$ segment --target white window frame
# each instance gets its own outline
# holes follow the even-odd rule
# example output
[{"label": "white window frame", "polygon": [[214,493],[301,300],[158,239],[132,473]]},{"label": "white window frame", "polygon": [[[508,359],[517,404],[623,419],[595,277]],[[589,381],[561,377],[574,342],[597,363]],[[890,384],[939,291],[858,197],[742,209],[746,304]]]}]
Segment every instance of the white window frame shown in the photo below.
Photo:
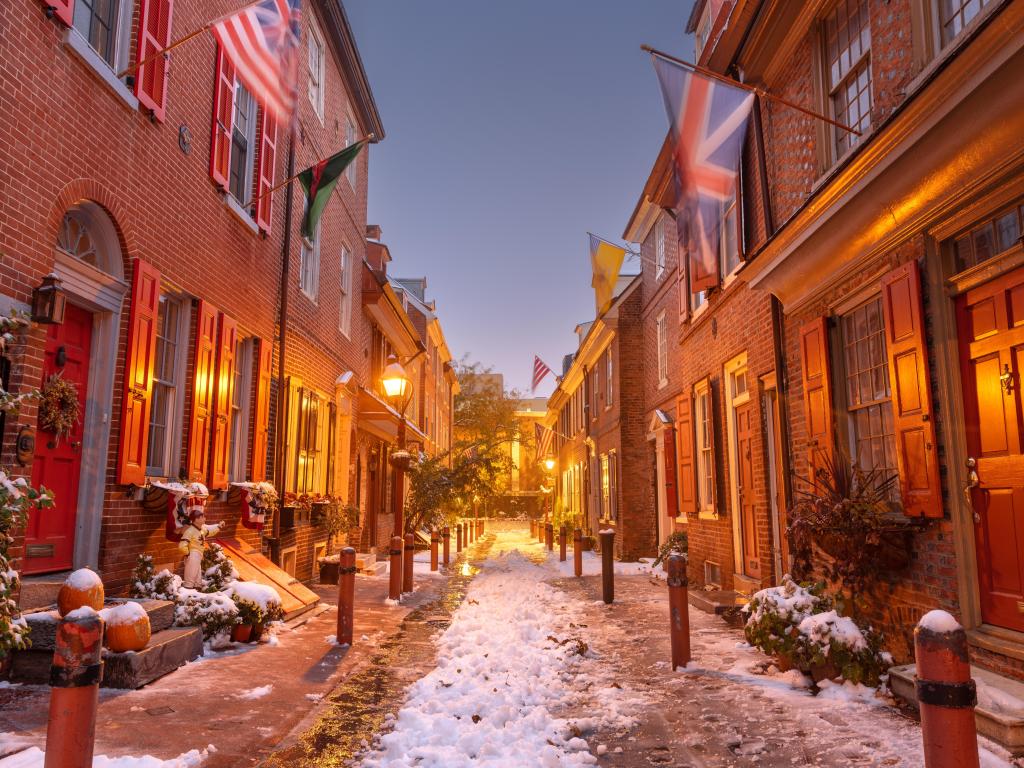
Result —
[{"label": "white window frame", "polygon": [[[693,390],[694,414],[693,412],[695,441],[694,442],[695,466],[697,481],[697,497],[698,519],[715,519],[714,492],[713,485],[714,481],[713,466],[715,459],[713,454],[714,416],[714,405],[709,380],[705,379],[695,384]],[[707,492],[711,484],[711,493]]]},{"label": "white window frame", "polygon": [[[861,0],[838,0],[832,4],[820,24],[820,35],[821,79],[826,105],[827,113],[832,119],[849,124],[855,128],[859,127],[849,121],[849,115],[839,115],[835,107],[835,97],[847,84],[851,79],[855,80],[862,68],[866,66],[868,73],[868,84],[867,91],[869,102],[867,114],[867,123],[861,128],[862,134],[866,134],[872,127],[872,112],[874,105],[873,83],[875,74],[871,53],[871,17],[868,3],[867,15],[868,45],[841,75],[838,81],[833,82],[830,68],[827,27],[828,21],[841,5],[858,2]],[[829,137],[828,150],[829,166],[833,165],[855,148],[865,138],[833,126],[828,126],[827,133]]]},{"label": "white window frame", "polygon": [[318,300],[320,277],[321,222],[318,221],[313,236],[312,242],[306,238],[302,238],[302,244],[300,250],[300,259],[299,282],[301,292],[315,304]]},{"label": "white window frame", "polygon": [[614,402],[614,365],[611,345],[606,350],[605,355],[606,361],[606,410],[611,408]]},{"label": "white window frame", "polygon": [[[257,125],[259,118],[259,104],[254,94],[236,77],[234,83],[234,92],[231,136],[229,138],[231,149],[229,160],[227,194],[239,203],[251,219],[251,212],[247,210],[253,197],[254,177],[258,154],[258,149],[256,145]],[[248,129],[245,133],[246,151],[243,170],[242,189],[246,194],[240,198],[232,188],[231,180],[232,171],[237,159],[237,147],[235,143],[235,134],[238,124],[239,92],[241,88],[248,96],[250,114],[247,123]]]},{"label": "white window frame", "polygon": [[659,382],[659,389],[664,388],[669,383],[668,356],[668,342],[666,313],[664,309],[656,318],[656,326],[657,358]]},{"label": "white window frame", "polygon": [[[734,552],[738,553],[736,573],[743,573],[743,566],[745,555],[743,551],[742,522],[740,514],[738,440],[736,410],[751,401],[750,378],[747,363],[747,353],[744,352],[730,360],[723,366],[724,396],[726,403],[728,468],[730,477],[729,490],[732,513],[732,527]],[[744,390],[739,392],[737,384],[742,380],[744,384]]]},{"label": "white window frame", "polygon": [[[943,0],[934,0],[933,5],[935,34],[936,38],[936,47],[938,51],[943,51],[963,36],[964,32],[973,27],[976,21],[985,15],[987,7],[992,4],[992,0],[977,0],[978,9],[970,19],[962,23],[962,27],[946,40],[942,22],[942,8]],[[953,15],[960,15],[962,8]]]},{"label": "white window frame", "polygon": [[251,398],[254,345],[252,337],[241,339],[237,342],[235,364],[236,374],[234,394],[241,390],[240,406],[237,410],[237,423],[234,402],[231,403],[231,418],[230,423],[231,437],[228,476],[230,482],[241,482],[247,480],[247,466],[249,454],[249,425],[251,421],[252,396]]},{"label": "white window frame", "polygon": [[696,60],[699,61],[705,47],[709,38],[713,21],[710,17],[710,8],[713,2],[706,2],[702,11],[700,19],[696,27],[695,34],[695,46]]},{"label": "white window frame", "polygon": [[[112,55],[110,59],[106,58],[93,45],[87,33],[81,29],[79,25],[83,20],[87,7],[85,2],[77,2],[73,8],[72,23],[72,28],[82,39],[96,56],[97,61],[114,72],[119,72],[127,67],[132,39],[132,17],[134,3],[130,0],[112,0],[117,6],[112,15],[113,19],[113,29],[111,33]],[[93,18],[94,14],[89,13],[89,19]]]},{"label": "white window frame", "polygon": [[[148,477],[176,479],[180,468],[183,425],[187,367],[189,354],[189,335],[191,320],[191,307],[187,297],[169,293],[161,293],[160,303],[174,303],[178,308],[175,357],[172,368],[173,379],[168,400],[163,449],[164,456],[162,464],[151,464],[150,459],[153,449],[153,443],[150,438],[147,445],[146,470]],[[151,437],[151,427],[153,412],[151,408],[150,423],[146,425],[147,437]]]},{"label": "white window frame", "polygon": [[656,280],[660,280],[664,275],[666,271],[666,254],[665,231],[665,220],[663,216],[659,216],[655,224],[655,276]]},{"label": "white window frame", "polygon": [[352,270],[352,253],[344,244],[340,251],[339,300],[339,331],[347,338],[351,338],[351,312],[352,298],[351,294]]},{"label": "white window frame", "polygon": [[[743,265],[740,220],[741,211],[740,206],[739,184],[737,183],[735,193],[729,200],[723,201],[722,205],[721,224],[722,231],[719,240],[719,272],[721,276],[723,285],[730,283]],[[731,231],[735,247],[735,265],[729,266],[729,253],[727,233]],[[730,213],[736,216],[730,225],[729,219]]]},{"label": "white window frame", "polygon": [[308,80],[307,93],[314,111],[322,123],[324,118],[324,105],[326,48],[323,36],[315,23],[311,20],[308,29],[307,58],[307,72]]}]

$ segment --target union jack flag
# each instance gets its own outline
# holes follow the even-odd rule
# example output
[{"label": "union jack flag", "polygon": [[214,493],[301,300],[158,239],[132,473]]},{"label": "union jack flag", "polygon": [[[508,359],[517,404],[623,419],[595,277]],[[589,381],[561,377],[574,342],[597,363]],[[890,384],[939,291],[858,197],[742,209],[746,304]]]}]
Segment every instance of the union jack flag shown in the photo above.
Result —
[{"label": "union jack flag", "polygon": [[536,422],[535,427],[536,457],[538,461],[542,460],[548,454],[554,431]]},{"label": "union jack flag", "polygon": [[716,285],[718,278],[718,259],[724,206],[737,192],[738,167],[747,123],[755,96],[746,90],[723,83],[656,56],[654,62],[673,136],[675,173],[678,196],[676,211],[680,250],[689,253],[690,290],[695,293]]},{"label": "union jack flag", "polygon": [[254,93],[255,98],[286,121],[292,114],[296,99],[298,56],[301,33],[299,21],[301,0],[262,0],[214,24],[212,32],[235,67],[237,75]]},{"label": "union jack flag", "polygon": [[535,392],[542,380],[548,375],[552,373],[551,369],[537,356],[535,355],[533,370],[532,386],[531,391]]}]

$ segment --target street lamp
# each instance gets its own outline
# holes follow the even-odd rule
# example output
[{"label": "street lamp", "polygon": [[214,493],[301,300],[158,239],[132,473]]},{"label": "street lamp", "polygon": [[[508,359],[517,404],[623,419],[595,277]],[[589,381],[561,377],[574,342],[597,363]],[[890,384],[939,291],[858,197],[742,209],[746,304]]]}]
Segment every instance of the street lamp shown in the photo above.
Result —
[{"label": "street lamp", "polygon": [[406,449],[406,423],[405,414],[412,397],[413,383],[405,370],[393,353],[382,372],[381,383],[386,397],[400,414],[397,436],[397,451],[391,454],[390,462],[395,471],[394,484],[394,525],[393,536],[403,537],[404,530],[404,474],[411,464],[411,456]]},{"label": "street lamp", "polygon": [[556,463],[554,459],[549,457],[544,460],[544,466],[547,471],[550,472],[554,469]]}]

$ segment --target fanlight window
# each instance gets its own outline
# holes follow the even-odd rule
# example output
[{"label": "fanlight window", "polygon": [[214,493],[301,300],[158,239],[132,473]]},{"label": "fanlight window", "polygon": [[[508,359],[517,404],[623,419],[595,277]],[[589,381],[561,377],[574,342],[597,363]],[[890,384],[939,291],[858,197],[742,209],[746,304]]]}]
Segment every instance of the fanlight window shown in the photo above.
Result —
[{"label": "fanlight window", "polygon": [[119,239],[116,228],[111,218],[101,206],[89,200],[83,200],[68,209],[64,216],[58,229],[55,243],[57,250],[89,265],[119,280],[123,279],[124,270]]},{"label": "fanlight window", "polygon": [[97,246],[94,236],[84,216],[77,211],[70,211],[65,215],[58,232],[57,247],[63,251],[99,269]]}]

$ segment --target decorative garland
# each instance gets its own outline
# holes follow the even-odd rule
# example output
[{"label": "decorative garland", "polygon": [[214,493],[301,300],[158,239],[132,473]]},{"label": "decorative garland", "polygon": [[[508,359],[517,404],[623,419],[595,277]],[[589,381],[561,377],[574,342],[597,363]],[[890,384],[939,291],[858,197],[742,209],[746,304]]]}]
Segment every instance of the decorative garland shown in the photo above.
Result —
[{"label": "decorative garland", "polygon": [[39,424],[42,429],[53,432],[59,437],[68,435],[80,419],[80,404],[77,388],[73,383],[63,378],[59,372],[47,378],[40,392],[39,403]]}]

